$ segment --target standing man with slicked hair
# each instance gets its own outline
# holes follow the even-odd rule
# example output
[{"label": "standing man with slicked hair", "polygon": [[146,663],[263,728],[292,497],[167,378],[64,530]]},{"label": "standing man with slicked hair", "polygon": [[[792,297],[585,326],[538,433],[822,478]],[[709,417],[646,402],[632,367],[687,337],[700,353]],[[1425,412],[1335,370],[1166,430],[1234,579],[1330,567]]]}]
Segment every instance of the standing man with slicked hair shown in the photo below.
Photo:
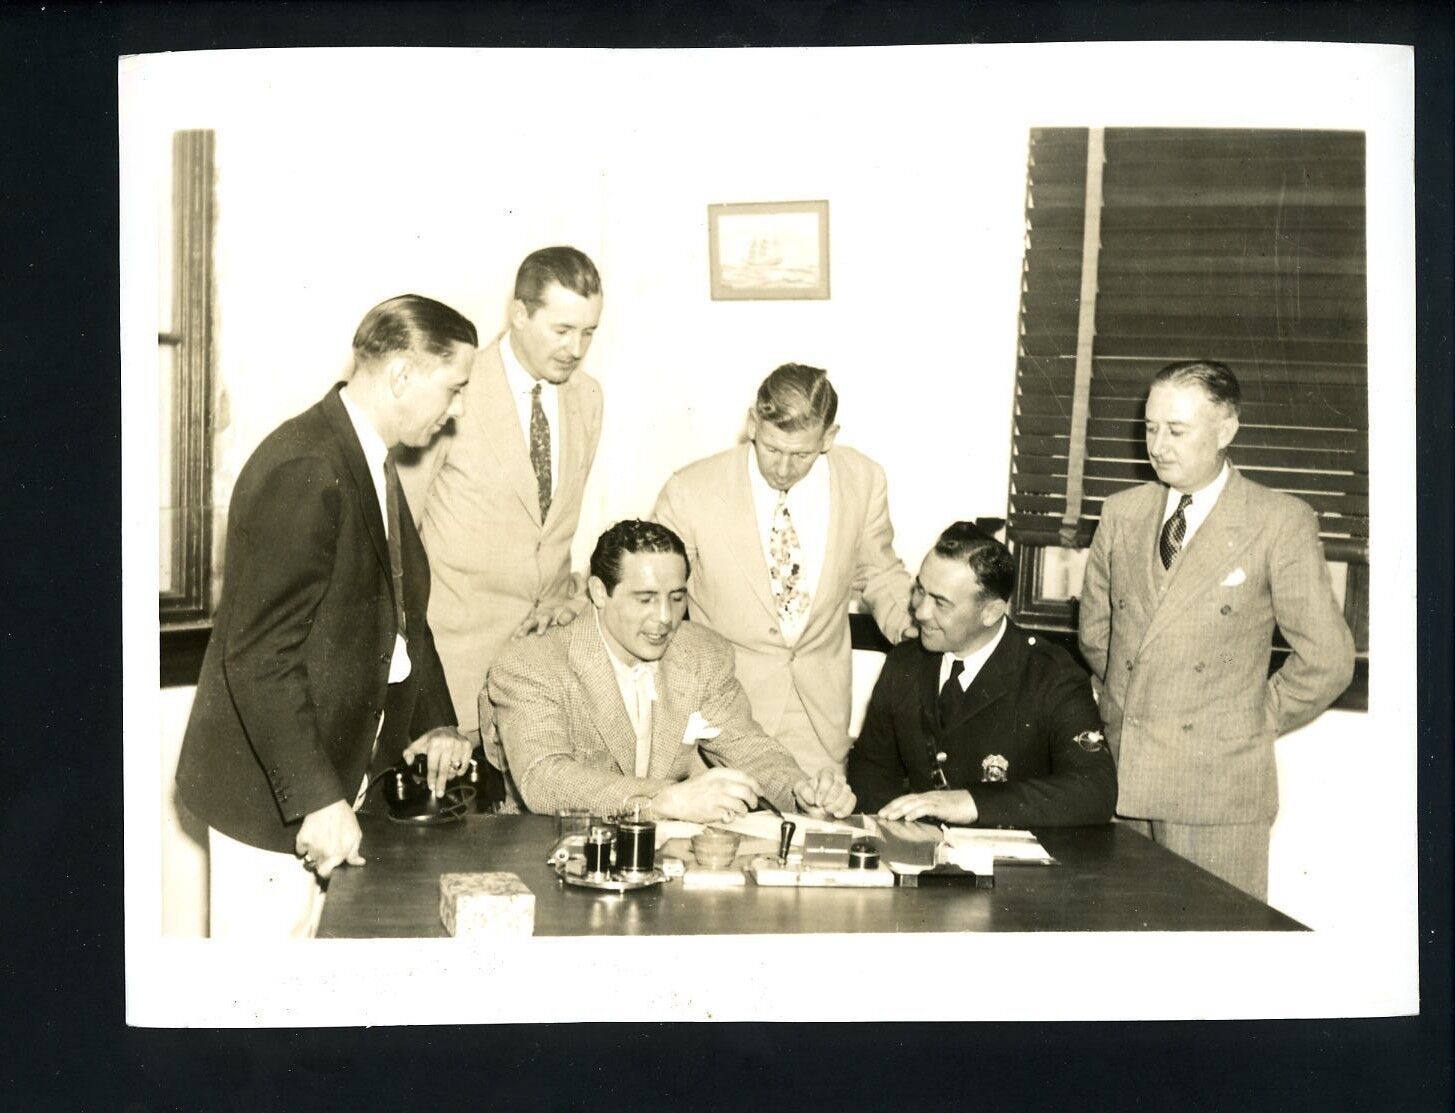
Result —
[{"label": "standing man with slicked hair", "polygon": [[854,450],[835,445],[838,397],[824,370],[792,362],[779,367],[765,379],[748,414],[749,443],[689,465],[671,477],[658,497],[654,517],[684,538],[692,569],[689,590],[691,617],[726,638],[734,646],[737,676],[749,696],[754,717],[789,750],[806,774],[828,769],[842,772],[850,744],[851,650],[848,609],[852,595],[859,592],[891,643],[913,631],[908,606],[912,580],[894,550],[885,476],[878,464]]},{"label": "standing man with slicked hair", "polygon": [[393,465],[397,445],[424,446],[451,417],[459,418],[476,343],[476,330],[459,312],[428,298],[404,294],[370,309],[354,334],[352,374],[312,408],[284,423],[260,443],[238,476],[229,511],[222,591],[175,775],[181,801],[209,827],[211,937],[250,939],[309,938],[315,933],[325,897],[320,882],[341,864],[362,865],[360,827],[354,815],[370,771],[425,754],[430,785],[438,796],[469,757],[470,743],[458,732],[427,618],[431,574]]},{"label": "standing man with slicked hair", "polygon": [[[1355,655],[1352,637],[1334,595],[1314,512],[1304,500],[1257,485],[1229,463],[1226,453],[1238,430],[1241,394],[1237,379],[1225,364],[1193,360],[1166,366],[1154,378],[1146,404],[1146,445],[1157,480],[1107,498],[1089,553],[1080,604],[1079,639],[1083,654],[1100,684],[1100,708],[1120,774],[1117,812],[1161,844],[1245,891],[1266,901],[1270,828],[1279,808],[1273,740],[1319,715],[1350,683]],[[1275,625],[1292,651],[1271,677],[1268,669]]]},{"label": "standing man with slicked hair", "polygon": [[489,731],[489,704],[483,690],[489,667],[511,638],[544,634],[551,626],[569,623],[586,605],[585,578],[571,574],[571,548],[602,424],[602,393],[598,382],[580,370],[602,314],[602,282],[593,261],[575,248],[559,246],[534,251],[518,267],[507,331],[479,352],[465,397],[466,413],[401,472],[419,521],[434,580],[430,617],[461,729],[483,729],[486,756],[499,768],[503,759]]}]

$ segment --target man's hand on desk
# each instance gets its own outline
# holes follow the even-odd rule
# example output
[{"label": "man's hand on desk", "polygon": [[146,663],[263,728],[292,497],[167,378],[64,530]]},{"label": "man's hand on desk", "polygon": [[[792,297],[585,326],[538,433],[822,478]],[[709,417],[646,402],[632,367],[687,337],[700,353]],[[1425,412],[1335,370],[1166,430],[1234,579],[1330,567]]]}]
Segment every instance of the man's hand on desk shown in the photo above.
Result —
[{"label": "man's hand on desk", "polygon": [[408,765],[420,752],[427,755],[427,782],[435,797],[443,797],[449,779],[460,775],[467,767],[472,749],[472,742],[455,728],[442,726],[433,729],[411,743],[403,752],[403,760]]},{"label": "man's hand on desk", "polygon": [[755,779],[740,770],[718,767],[663,788],[653,799],[653,812],[657,818],[685,820],[702,823],[726,823],[748,813],[757,802],[761,790]]},{"label": "man's hand on desk", "polygon": [[295,850],[303,858],[305,866],[313,870],[320,879],[326,879],[336,867],[346,862],[351,865],[364,865],[366,860],[359,854],[362,832],[352,808],[343,800],[338,800],[305,816],[295,840]]},{"label": "man's hand on desk", "polygon": [[856,803],[856,797],[842,773],[831,769],[823,769],[814,777],[804,779],[794,786],[794,795],[801,812],[814,818],[841,817],[850,814]]},{"label": "man's hand on desk", "polygon": [[978,809],[969,790],[937,790],[928,792],[902,795],[890,801],[879,810],[878,815],[886,820],[916,820],[927,817],[933,817],[949,823],[967,825],[975,823],[978,818]]}]

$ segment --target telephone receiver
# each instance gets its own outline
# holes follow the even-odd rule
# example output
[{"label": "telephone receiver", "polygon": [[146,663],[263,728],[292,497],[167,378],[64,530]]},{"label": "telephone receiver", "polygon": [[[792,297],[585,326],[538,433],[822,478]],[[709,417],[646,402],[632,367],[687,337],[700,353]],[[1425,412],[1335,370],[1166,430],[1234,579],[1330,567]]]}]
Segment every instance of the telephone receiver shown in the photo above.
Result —
[{"label": "telephone receiver", "polygon": [[474,758],[459,776],[449,780],[443,797],[435,797],[427,782],[427,756],[419,753],[410,763],[401,762],[387,769],[381,776],[384,798],[391,820],[419,825],[430,825],[463,819],[475,799],[479,768]]}]

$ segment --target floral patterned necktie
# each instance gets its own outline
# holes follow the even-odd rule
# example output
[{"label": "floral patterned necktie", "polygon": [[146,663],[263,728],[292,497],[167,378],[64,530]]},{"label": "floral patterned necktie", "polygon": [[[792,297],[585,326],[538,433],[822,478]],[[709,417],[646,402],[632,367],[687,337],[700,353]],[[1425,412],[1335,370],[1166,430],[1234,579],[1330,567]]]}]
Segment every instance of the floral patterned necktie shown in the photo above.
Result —
[{"label": "floral patterned necktie", "polygon": [[552,500],[551,431],[541,403],[541,383],[537,382],[531,390],[532,401],[530,419],[530,458],[537,481],[539,507],[542,524],[546,520]]},{"label": "floral patterned necktie", "polygon": [[777,602],[780,620],[786,636],[801,629],[809,609],[810,597],[803,587],[803,560],[800,542],[787,505],[787,491],[780,492],[773,516],[769,539],[770,561],[770,583]]}]

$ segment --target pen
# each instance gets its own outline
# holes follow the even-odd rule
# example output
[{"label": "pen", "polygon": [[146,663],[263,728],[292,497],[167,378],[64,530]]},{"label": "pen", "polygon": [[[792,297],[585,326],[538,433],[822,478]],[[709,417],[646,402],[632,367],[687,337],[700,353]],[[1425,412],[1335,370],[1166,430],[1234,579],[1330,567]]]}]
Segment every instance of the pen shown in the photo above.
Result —
[{"label": "pen", "polygon": [[[772,801],[764,794],[759,794],[758,799],[759,803],[765,807],[781,820],[778,859],[781,863],[786,865],[796,826],[793,822],[788,820]],[[699,750],[699,754],[704,762],[710,767],[722,767],[706,754]]]}]

